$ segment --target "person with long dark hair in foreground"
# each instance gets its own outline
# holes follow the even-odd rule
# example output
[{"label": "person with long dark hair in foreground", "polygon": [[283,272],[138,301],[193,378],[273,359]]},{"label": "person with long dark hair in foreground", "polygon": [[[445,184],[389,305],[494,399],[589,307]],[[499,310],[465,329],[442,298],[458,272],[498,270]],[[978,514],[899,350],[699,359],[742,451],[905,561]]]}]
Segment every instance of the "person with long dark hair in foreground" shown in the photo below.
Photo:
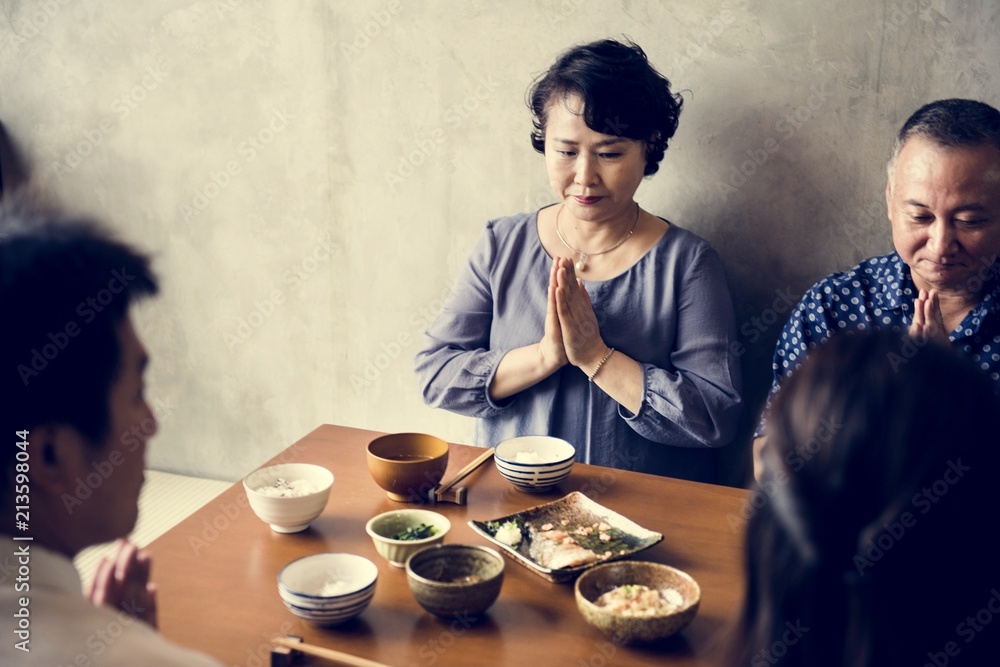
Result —
[{"label": "person with long dark hair in foreground", "polygon": [[819,667],[956,666],[996,664],[1000,642],[1000,571],[994,533],[1000,500],[994,476],[999,468],[1000,404],[988,375],[946,346],[890,333],[840,333],[820,344],[782,386],[768,413],[769,435],[762,453],[763,471],[754,495],[746,536],[747,594],[727,665],[770,665]]}]

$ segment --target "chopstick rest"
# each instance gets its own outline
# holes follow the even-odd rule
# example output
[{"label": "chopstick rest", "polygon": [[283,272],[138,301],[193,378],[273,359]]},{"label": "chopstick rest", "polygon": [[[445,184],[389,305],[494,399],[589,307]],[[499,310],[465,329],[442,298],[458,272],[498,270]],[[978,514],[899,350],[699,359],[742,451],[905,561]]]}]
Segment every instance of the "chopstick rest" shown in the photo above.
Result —
[{"label": "chopstick rest", "polygon": [[428,493],[428,499],[431,504],[442,502],[449,502],[461,505],[466,505],[466,487],[452,488],[455,484],[463,479],[493,456],[495,448],[489,448],[464,467],[448,481],[432,488]]},{"label": "chopstick rest", "polygon": [[271,651],[271,667],[291,667],[294,661],[303,654],[307,654],[349,667],[388,667],[387,665],[356,656],[325,648],[306,644],[301,637],[290,635],[286,637],[276,637],[273,641],[278,646]]}]

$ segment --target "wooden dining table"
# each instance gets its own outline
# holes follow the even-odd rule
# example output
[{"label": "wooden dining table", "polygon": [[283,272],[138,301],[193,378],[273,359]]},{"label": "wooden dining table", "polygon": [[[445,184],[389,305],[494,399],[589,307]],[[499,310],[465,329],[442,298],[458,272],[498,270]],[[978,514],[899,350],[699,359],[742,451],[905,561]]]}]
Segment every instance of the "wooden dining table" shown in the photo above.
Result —
[{"label": "wooden dining table", "polygon": [[[391,501],[367,473],[366,444],[383,433],[324,424],[263,465],[296,462],[320,464],[335,474],[326,510],[304,532],[276,534],[251,511],[242,482],[234,485],[153,542],[149,548],[154,557],[153,576],[159,587],[159,629],[170,640],[205,652],[229,666],[259,667],[269,665],[274,638],[289,635],[301,636],[305,642],[396,667],[495,665],[563,665],[581,667],[719,664],[717,654],[737,613],[743,594],[743,525],[751,510],[747,491],[577,463],[568,479],[549,492],[529,495],[512,487],[489,460],[459,483],[467,489],[467,504],[438,503],[431,508],[447,516],[452,526],[444,543],[490,544],[470,528],[467,521],[499,518],[558,499],[575,490],[645,528],[664,534],[663,541],[631,558],[667,564],[689,573],[701,587],[700,610],[691,624],[675,636],[649,645],[620,645],[584,620],[576,606],[573,583],[552,583],[505,555],[505,577],[499,599],[478,621],[439,618],[421,609],[408,587],[405,570],[392,566],[378,554],[364,527],[369,518],[388,510],[416,506]],[[362,555],[377,565],[379,572],[374,599],[361,615],[341,625],[317,628],[293,615],[280,600],[276,581],[279,571],[292,560],[320,552],[343,552]],[[446,479],[482,452],[480,448],[451,443]],[[320,658],[305,656],[305,665],[331,664]]]}]

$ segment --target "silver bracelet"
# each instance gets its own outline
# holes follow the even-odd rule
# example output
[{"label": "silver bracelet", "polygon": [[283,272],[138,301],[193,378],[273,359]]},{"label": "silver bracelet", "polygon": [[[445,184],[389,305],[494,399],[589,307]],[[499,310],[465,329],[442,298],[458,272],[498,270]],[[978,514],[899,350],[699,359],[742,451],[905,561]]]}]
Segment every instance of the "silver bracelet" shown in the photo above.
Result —
[{"label": "silver bracelet", "polygon": [[610,347],[607,353],[597,365],[593,372],[588,377],[588,381],[592,382],[597,375],[600,370],[607,360],[611,357],[615,350],[615,349]]}]

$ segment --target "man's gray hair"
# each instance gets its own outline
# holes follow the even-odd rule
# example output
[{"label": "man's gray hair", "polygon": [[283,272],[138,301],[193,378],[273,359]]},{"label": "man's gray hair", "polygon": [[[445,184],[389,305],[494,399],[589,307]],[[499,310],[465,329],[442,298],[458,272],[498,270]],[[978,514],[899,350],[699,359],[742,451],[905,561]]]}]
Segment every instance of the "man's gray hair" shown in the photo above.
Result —
[{"label": "man's gray hair", "polygon": [[922,137],[944,148],[969,147],[984,145],[991,145],[1000,151],[1000,111],[986,103],[974,100],[962,99],[946,99],[929,103],[917,110],[904,124],[897,134],[887,168],[890,184],[893,179],[896,162],[905,143],[912,137]]}]

